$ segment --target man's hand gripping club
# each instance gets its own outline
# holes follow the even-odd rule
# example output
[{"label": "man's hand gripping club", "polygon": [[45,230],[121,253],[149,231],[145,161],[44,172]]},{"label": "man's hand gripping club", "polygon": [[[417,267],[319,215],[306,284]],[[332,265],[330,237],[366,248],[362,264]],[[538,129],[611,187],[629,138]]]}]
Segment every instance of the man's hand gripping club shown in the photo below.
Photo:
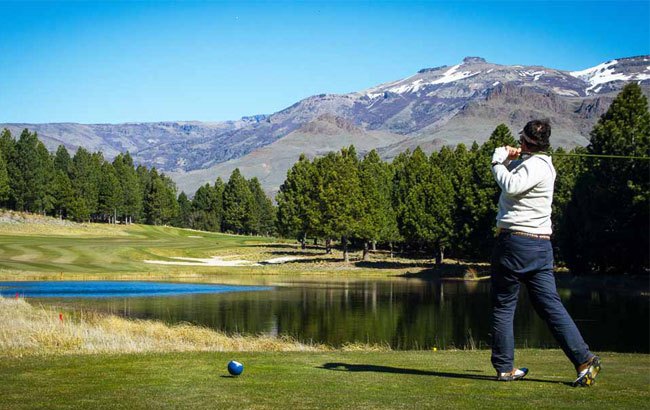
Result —
[{"label": "man's hand gripping club", "polygon": [[513,160],[518,158],[521,153],[521,148],[517,148],[509,146],[505,146],[503,147],[497,147],[494,151],[492,158],[492,164],[503,164],[507,160]]}]

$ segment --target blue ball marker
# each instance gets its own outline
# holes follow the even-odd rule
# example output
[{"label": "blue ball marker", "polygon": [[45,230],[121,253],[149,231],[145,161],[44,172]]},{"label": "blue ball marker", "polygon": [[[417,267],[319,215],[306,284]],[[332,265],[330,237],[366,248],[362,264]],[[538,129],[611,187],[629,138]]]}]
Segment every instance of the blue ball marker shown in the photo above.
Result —
[{"label": "blue ball marker", "polygon": [[231,375],[236,376],[240,375],[243,371],[244,367],[243,364],[233,360],[228,363],[228,371]]}]

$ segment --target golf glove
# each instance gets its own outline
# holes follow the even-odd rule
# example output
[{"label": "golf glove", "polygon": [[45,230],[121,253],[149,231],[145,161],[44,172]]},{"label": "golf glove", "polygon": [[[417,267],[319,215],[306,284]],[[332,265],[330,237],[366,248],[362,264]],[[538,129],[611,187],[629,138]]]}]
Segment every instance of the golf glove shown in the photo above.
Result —
[{"label": "golf glove", "polygon": [[509,153],[506,147],[499,147],[494,150],[494,152],[492,158],[492,163],[504,163],[508,158]]}]

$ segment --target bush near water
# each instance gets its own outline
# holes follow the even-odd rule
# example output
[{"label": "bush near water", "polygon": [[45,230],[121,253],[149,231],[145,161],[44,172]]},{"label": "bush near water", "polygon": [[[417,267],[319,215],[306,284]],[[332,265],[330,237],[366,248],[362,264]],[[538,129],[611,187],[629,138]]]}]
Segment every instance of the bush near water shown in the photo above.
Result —
[{"label": "bush near water", "polygon": [[[484,145],[446,147],[428,156],[420,149],[399,154],[390,164],[382,160],[374,150],[360,159],[352,146],[313,160],[302,156],[289,171],[277,197],[277,208],[265,195],[257,178],[246,180],[236,168],[227,183],[219,179],[198,189],[191,200],[183,191],[178,196],[172,180],[154,168],[135,166],[128,152],[118,155],[111,163],[105,160],[101,152],[91,153],[80,147],[73,157],[60,145],[55,154],[50,154],[35,133],[24,130],[16,141],[6,128],[0,136],[0,205],[8,209],[53,215],[78,221],[135,222],[157,225],[165,224],[211,231],[270,235],[279,233],[306,242],[307,238],[325,240],[328,250],[333,239],[339,241],[347,260],[349,245],[364,249],[363,258],[368,257],[370,246],[378,246],[402,251],[435,253],[439,261],[446,255],[460,259],[487,260],[493,242],[494,221],[499,190],[490,173],[490,156],[496,146],[516,144],[509,129],[503,124],[498,126]],[[620,159],[570,156],[560,148],[552,152],[557,173],[553,217],[557,260],[577,273],[612,273],[645,274],[649,273],[650,225],[650,162],[646,159]],[[569,154],[599,154],[642,157],[650,156],[650,117],[647,100],[638,85],[628,83],[593,129],[589,147],[573,149]]]}]

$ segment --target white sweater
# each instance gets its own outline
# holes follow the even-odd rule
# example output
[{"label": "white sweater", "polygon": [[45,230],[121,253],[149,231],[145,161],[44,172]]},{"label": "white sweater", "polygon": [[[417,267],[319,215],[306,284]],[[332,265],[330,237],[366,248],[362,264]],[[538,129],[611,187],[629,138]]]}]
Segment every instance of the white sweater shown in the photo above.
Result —
[{"label": "white sweater", "polygon": [[552,231],[551,216],[551,208],[553,197],[554,182],[556,175],[550,156],[537,154],[521,160],[516,160],[509,163],[493,165],[492,172],[496,181],[502,191],[499,200],[499,207],[497,217],[497,227],[530,233],[550,235]]}]

